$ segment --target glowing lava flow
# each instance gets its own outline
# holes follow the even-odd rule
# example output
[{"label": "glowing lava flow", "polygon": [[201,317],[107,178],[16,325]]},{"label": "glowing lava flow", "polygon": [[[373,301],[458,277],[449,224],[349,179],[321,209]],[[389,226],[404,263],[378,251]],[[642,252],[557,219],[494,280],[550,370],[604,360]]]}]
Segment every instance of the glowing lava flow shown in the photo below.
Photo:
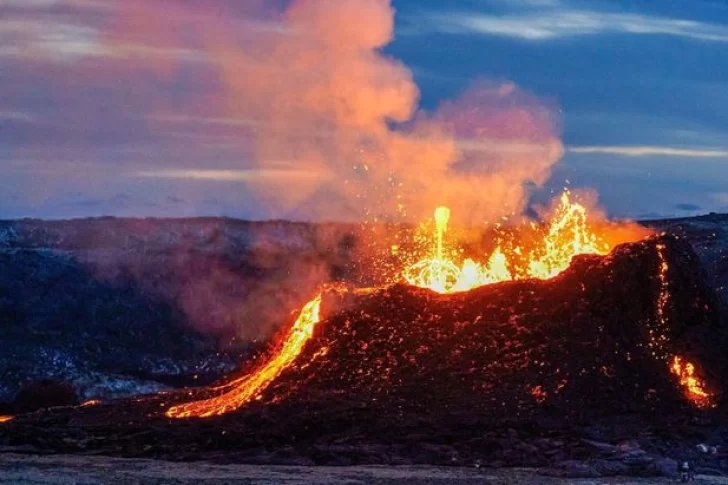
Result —
[{"label": "glowing lava flow", "polygon": [[[668,307],[670,296],[667,274],[669,267],[664,252],[665,248],[664,244],[658,244],[657,249],[659,267],[658,278],[660,286],[656,310],[656,317],[658,328],[650,328],[648,345],[651,349],[653,357],[669,362],[669,355],[665,348],[668,341],[667,335],[665,333],[668,323]],[[670,372],[676,376],[686,398],[695,406],[701,408],[714,407],[712,396],[707,390],[704,382],[695,376],[695,365],[691,362],[684,362],[683,357],[673,356],[670,366]]]},{"label": "glowing lava flow", "polygon": [[698,407],[713,407],[711,396],[705,389],[705,383],[695,376],[695,366],[690,362],[683,362],[682,358],[675,356],[672,361],[671,372],[679,378],[679,383],[684,389],[685,395],[692,403]]},{"label": "glowing lava flow", "polygon": [[233,389],[219,396],[204,400],[191,402],[172,407],[166,412],[166,416],[174,418],[207,417],[221,415],[239,408],[254,399],[295,360],[300,353],[306,341],[312,336],[314,328],[320,319],[320,307],[322,295],[320,294],[304,306],[295,322],[279,348],[275,350],[270,360],[259,369],[247,376],[227,384],[223,388]]},{"label": "glowing lava flow", "polygon": [[8,422],[14,419],[14,416],[6,415],[0,415],[0,424],[3,423]]}]

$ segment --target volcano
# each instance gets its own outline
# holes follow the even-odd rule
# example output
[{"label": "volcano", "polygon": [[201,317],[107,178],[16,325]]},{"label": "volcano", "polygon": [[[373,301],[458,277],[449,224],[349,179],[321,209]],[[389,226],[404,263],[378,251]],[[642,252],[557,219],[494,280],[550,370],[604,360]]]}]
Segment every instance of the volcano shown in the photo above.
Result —
[{"label": "volcano", "polygon": [[[720,323],[717,296],[707,284],[696,255],[685,241],[665,235],[619,246],[606,256],[575,256],[569,268],[554,278],[504,282],[446,295],[403,284],[365,291],[337,288],[322,292],[318,317],[286,364],[237,409],[206,418],[170,416],[170,409],[224,402],[240,386],[256,377],[281,351],[280,343],[219,385],[74,408],[59,408],[17,417],[0,425],[0,445],[24,449],[186,459],[198,458],[252,462],[363,463],[444,462],[455,456],[515,465],[541,465],[586,453],[582,440],[599,432],[602,439],[649,436],[666,426],[676,434],[696,418],[711,419],[722,414],[723,380],[728,364],[724,350],[728,334]],[[281,339],[290,338],[293,323],[282,330]],[[668,441],[663,430],[657,448]],[[576,448],[564,444],[576,441]]]}]

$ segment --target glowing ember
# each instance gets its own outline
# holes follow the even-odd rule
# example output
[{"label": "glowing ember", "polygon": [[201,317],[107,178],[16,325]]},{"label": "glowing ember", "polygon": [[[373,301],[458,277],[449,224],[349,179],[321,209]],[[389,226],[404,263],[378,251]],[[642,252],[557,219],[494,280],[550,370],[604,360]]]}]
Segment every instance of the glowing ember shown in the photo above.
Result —
[{"label": "glowing ember", "polygon": [[540,404],[544,402],[548,397],[548,395],[541,385],[539,385],[532,388],[531,388],[530,392],[534,399]]},{"label": "glowing ember", "polygon": [[657,250],[659,266],[658,271],[658,279],[660,286],[656,308],[656,318],[657,326],[651,325],[649,329],[649,338],[648,345],[651,350],[653,357],[667,361],[668,355],[665,346],[668,339],[665,331],[668,325],[667,316],[667,312],[670,296],[667,274],[669,267],[664,252],[665,246],[661,244],[657,244]]},{"label": "glowing ember", "polygon": [[88,400],[80,404],[80,407],[87,407],[94,406],[102,404],[102,400],[92,399],[90,400]]},{"label": "glowing ember", "polygon": [[685,395],[692,403],[699,407],[709,407],[713,406],[710,394],[706,391],[704,382],[695,376],[695,366],[690,362],[684,361],[681,357],[675,356],[672,361],[671,372],[679,378],[679,384],[683,387]]},{"label": "glowing ember", "polygon": [[4,423],[10,421],[14,419],[14,416],[6,415],[0,415],[0,423]]},{"label": "glowing ember", "polygon": [[165,414],[169,417],[177,418],[198,417],[207,417],[224,414],[239,408],[259,396],[262,391],[291,364],[300,353],[306,341],[311,337],[314,328],[320,319],[320,307],[322,295],[320,294],[304,306],[295,322],[279,348],[273,353],[272,358],[259,369],[249,375],[227,384],[223,389],[232,389],[219,396],[205,400],[191,402],[170,408]]}]

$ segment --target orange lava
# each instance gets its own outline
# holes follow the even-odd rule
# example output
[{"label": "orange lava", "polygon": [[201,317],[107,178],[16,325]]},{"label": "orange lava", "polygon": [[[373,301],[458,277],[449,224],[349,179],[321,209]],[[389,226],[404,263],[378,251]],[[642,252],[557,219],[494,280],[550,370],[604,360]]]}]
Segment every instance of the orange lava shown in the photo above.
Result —
[{"label": "orange lava", "polygon": [[0,423],[3,423],[8,422],[14,419],[14,416],[6,415],[0,415]]},{"label": "orange lava", "polygon": [[[499,245],[483,264],[470,259],[464,259],[461,263],[455,260],[458,253],[447,248],[443,241],[450,215],[449,208],[440,207],[435,210],[435,243],[430,255],[407,267],[403,272],[403,278],[411,285],[423,288],[428,288],[439,293],[450,293],[470,290],[477,287],[504,281],[520,279],[513,270],[516,265],[513,254],[506,255]],[[525,278],[550,279],[566,269],[574,256],[582,254],[607,254],[613,248],[588,224],[586,207],[570,200],[570,192],[565,190],[543,237],[527,254],[527,263],[523,273]],[[517,248],[512,251],[520,253],[521,249]]]},{"label": "orange lava", "polygon": [[706,391],[704,382],[695,376],[695,367],[693,363],[689,362],[678,356],[674,356],[670,371],[679,378],[679,383],[683,388],[686,398],[698,407],[711,407],[714,405],[710,393]]},{"label": "orange lava", "polygon": [[97,405],[102,404],[102,400],[92,399],[90,400],[88,400],[80,404],[80,407],[88,407]]},{"label": "orange lava", "polygon": [[320,319],[320,307],[322,295],[320,294],[304,306],[295,322],[277,350],[272,355],[271,359],[256,371],[242,378],[227,384],[222,389],[230,389],[221,395],[213,398],[187,403],[172,407],[166,411],[166,416],[174,418],[205,417],[221,415],[239,408],[256,398],[264,390],[293,362],[300,353],[306,341],[311,337],[314,328]]},{"label": "orange lava", "polygon": [[583,205],[570,201],[570,194],[567,189],[561,196],[560,203],[552,220],[549,225],[548,232],[541,245],[531,252],[529,259],[528,275],[533,278],[546,279],[553,277],[567,269],[573,257],[577,255],[588,254],[606,255],[613,249],[608,243],[595,233],[594,229],[589,226],[587,218],[587,210]]}]

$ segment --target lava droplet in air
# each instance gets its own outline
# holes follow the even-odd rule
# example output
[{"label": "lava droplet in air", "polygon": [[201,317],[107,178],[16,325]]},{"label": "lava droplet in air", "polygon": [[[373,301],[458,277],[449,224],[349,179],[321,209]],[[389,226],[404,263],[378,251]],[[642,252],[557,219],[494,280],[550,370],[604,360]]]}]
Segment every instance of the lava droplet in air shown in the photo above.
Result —
[{"label": "lava droplet in air", "polygon": [[243,406],[261,394],[298,356],[307,340],[312,336],[314,328],[320,319],[321,293],[304,306],[295,322],[283,340],[279,348],[275,349],[270,359],[260,368],[240,379],[231,382],[222,387],[226,392],[219,396],[204,400],[191,402],[172,407],[166,412],[166,416],[174,418],[207,417],[225,414]]}]

